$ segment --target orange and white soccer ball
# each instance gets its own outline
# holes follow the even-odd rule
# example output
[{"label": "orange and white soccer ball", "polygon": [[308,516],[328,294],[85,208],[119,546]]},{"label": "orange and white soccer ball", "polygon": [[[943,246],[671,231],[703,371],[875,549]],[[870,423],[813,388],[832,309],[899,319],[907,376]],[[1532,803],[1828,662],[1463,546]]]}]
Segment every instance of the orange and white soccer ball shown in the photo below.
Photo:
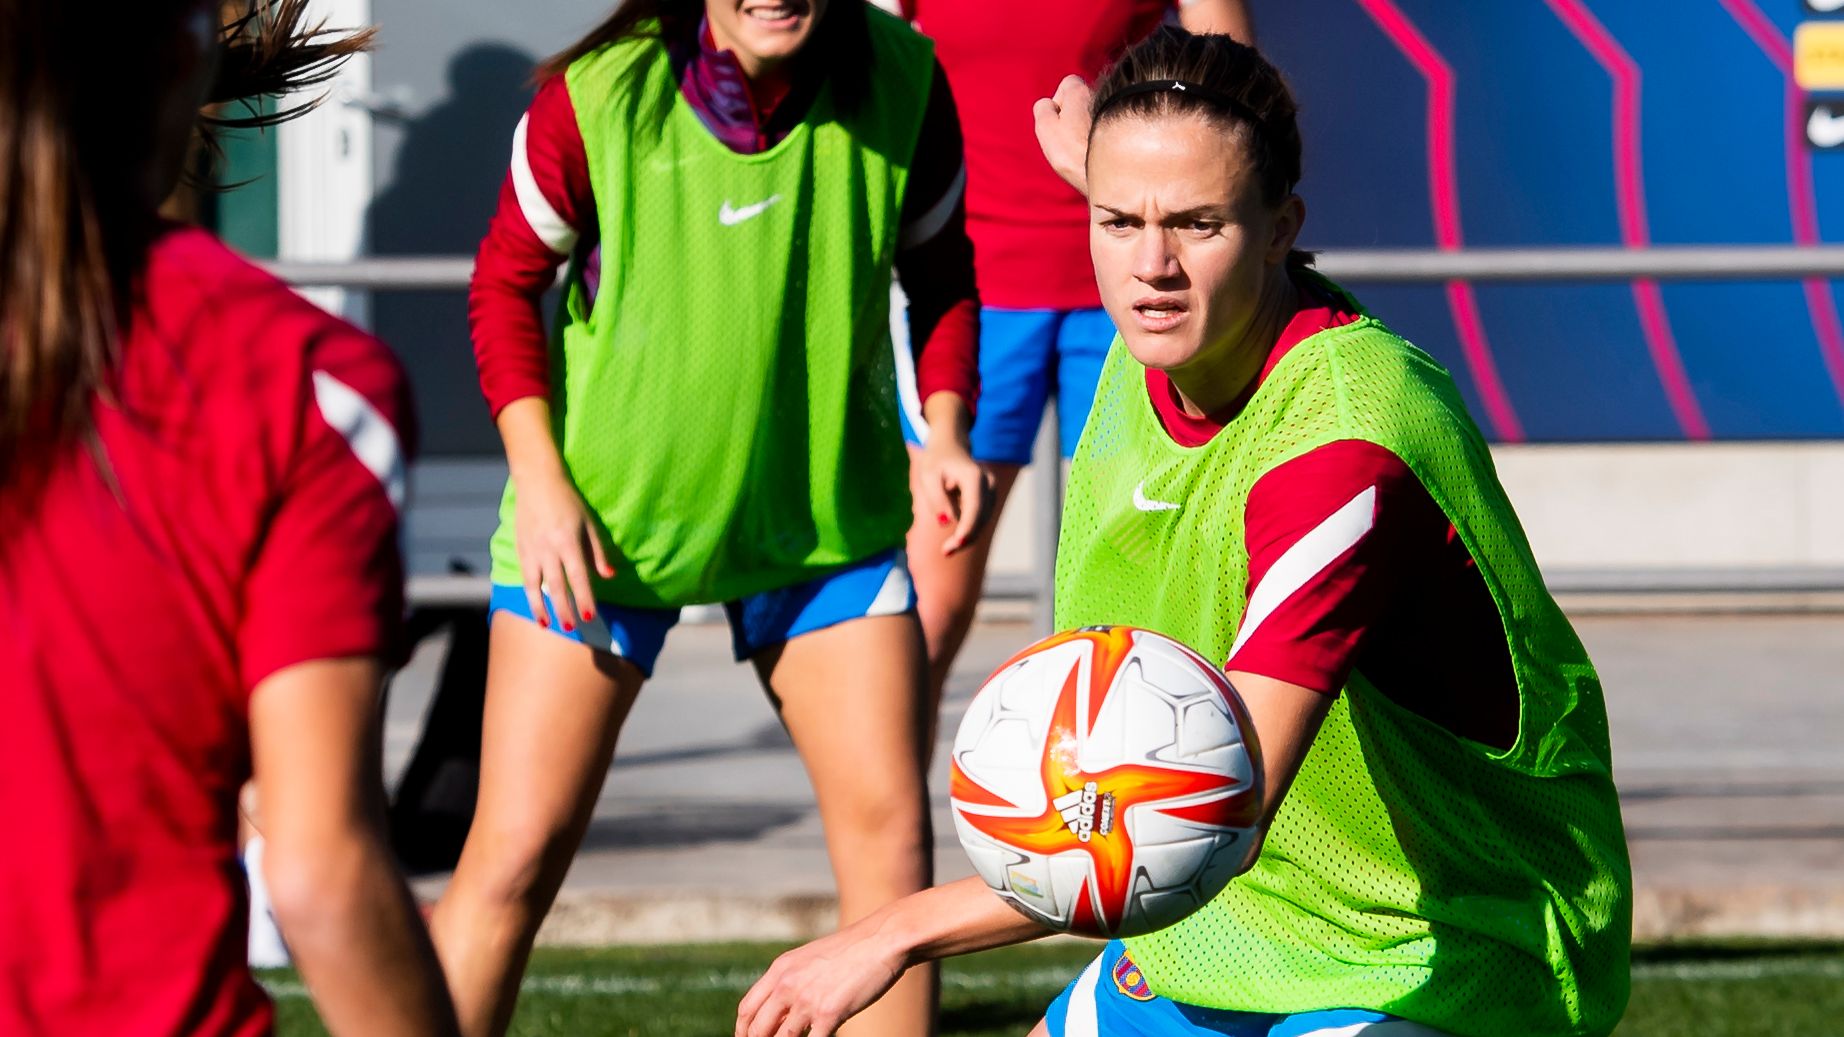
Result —
[{"label": "orange and white soccer ball", "polygon": [[1262,809],[1259,751],[1247,712],[1222,672],[1189,648],[1156,632],[1109,625],[1056,634],[1023,650],[995,672],[976,695],[959,728],[952,755],[951,807],[959,837],[980,876],[1001,897],[1050,928],[1097,937],[1134,936],[1171,925],[1207,902],[1252,861]]}]

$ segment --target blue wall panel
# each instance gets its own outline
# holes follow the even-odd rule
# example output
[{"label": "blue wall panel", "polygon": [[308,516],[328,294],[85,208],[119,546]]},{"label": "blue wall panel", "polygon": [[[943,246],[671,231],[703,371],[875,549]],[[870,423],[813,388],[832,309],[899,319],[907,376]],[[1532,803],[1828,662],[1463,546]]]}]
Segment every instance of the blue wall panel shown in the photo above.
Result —
[{"label": "blue wall panel", "polygon": [[[1297,0],[1262,11],[1262,44],[1300,94],[1306,149],[1307,248],[1426,247],[1436,244],[1436,185],[1448,176],[1456,186],[1461,238],[1466,246],[1610,245],[1624,242],[1617,154],[1624,138],[1637,158],[1638,224],[1654,244],[1795,243],[1802,205],[1822,242],[1844,242],[1844,152],[1812,152],[1803,140],[1801,96],[1789,85],[1791,34],[1805,16],[1796,0]],[[1641,294],[1628,285],[1480,285],[1473,287],[1481,329],[1472,354],[1487,356],[1515,427],[1492,422],[1485,373],[1469,363],[1450,296],[1438,287],[1357,286],[1367,305],[1449,366],[1489,432],[1537,441],[1844,437],[1844,344],[1836,283],[1695,283],[1661,285],[1662,321],[1643,322]],[[1452,170],[1431,169],[1429,82],[1409,53],[1418,36],[1452,77]],[[1630,66],[1638,105],[1624,118],[1616,104],[1616,72]],[[1601,33],[1631,66],[1610,61]],[[1672,353],[1682,377],[1673,388]]]}]

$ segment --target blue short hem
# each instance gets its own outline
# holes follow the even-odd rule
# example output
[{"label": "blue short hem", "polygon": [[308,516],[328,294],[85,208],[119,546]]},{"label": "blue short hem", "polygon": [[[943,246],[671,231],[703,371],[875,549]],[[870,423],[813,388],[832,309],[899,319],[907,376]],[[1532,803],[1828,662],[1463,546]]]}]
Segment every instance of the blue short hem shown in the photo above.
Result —
[{"label": "blue short hem", "polygon": [[[725,604],[735,658],[740,662],[771,646],[857,618],[913,612],[917,599],[902,550],[896,548],[792,586],[758,593]],[[550,623],[547,632],[627,660],[646,677],[651,677],[669,631],[679,622],[680,610],[635,608],[596,602],[595,618],[588,623],[572,622],[572,630],[564,630],[550,596],[542,598]],[[496,583],[492,588],[489,613],[506,612],[535,623],[523,586]]]}]

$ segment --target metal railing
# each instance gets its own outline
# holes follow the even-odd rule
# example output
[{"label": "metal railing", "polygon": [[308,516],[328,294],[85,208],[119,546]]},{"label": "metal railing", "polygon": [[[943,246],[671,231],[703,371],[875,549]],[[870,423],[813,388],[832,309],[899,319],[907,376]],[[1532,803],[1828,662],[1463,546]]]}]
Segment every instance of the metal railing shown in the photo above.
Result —
[{"label": "metal railing", "polygon": [[[1477,248],[1454,250],[1416,249],[1334,249],[1317,255],[1316,268],[1341,283],[1435,284],[1453,281],[1542,283],[1627,281],[1782,280],[1812,277],[1844,277],[1844,245],[1709,245],[1705,246]],[[300,287],[329,287],[381,291],[436,291],[466,288],[472,272],[472,258],[451,256],[370,257],[342,262],[271,261],[264,264],[271,273]],[[1825,592],[1844,591],[1844,570],[1775,575],[1755,587],[1746,573],[1697,573],[1674,582],[1670,574],[1611,572],[1584,576],[1571,587],[1566,576],[1557,589],[1585,593]],[[1054,401],[1045,416],[1051,434],[1041,435],[1032,461],[1041,474],[1035,526],[1035,566],[1027,585],[1036,605],[1037,625],[1048,632],[1062,492],[1061,461],[1055,440]],[[427,576],[411,578],[412,600],[449,604],[485,598],[484,582],[476,578]],[[1025,581],[1013,580],[1010,586],[989,588],[1008,598],[1022,596]]]},{"label": "metal railing", "polygon": [[[1813,276],[1844,278],[1844,245],[1795,246],[1777,245],[1724,245],[1720,246],[1664,246],[1635,249],[1604,247],[1330,250],[1318,255],[1317,268],[1335,279],[1361,283],[1436,283],[1454,280],[1506,282],[1574,282],[1643,279],[1666,280],[1780,280]],[[339,262],[271,261],[264,264],[272,273],[299,286],[401,291],[450,290],[465,287],[472,272],[472,258],[448,256],[373,257]]]},{"label": "metal railing", "polygon": [[1473,248],[1461,250],[1335,250],[1324,253],[1316,264],[1328,276],[1341,280],[1376,283],[1423,283],[1455,280],[1537,282],[1567,282],[1645,279],[1658,280],[1767,280],[1817,276],[1844,276],[1844,246],[1749,245],[1745,246],[1675,246],[1632,249],[1617,247]]}]

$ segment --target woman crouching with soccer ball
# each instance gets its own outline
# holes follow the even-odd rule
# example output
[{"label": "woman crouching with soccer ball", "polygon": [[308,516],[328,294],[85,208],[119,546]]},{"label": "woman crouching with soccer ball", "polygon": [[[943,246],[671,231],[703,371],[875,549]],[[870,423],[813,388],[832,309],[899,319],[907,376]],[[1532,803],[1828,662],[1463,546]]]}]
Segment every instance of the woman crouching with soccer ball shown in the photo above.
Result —
[{"label": "woman crouching with soccer ball", "polygon": [[[1279,73],[1254,50],[1226,38],[1164,31],[1129,51],[1089,94],[1073,79],[1037,108],[1046,157],[1091,199],[1091,251],[1104,304],[1120,331],[1072,468],[1058,555],[1057,628],[1123,623],[1158,630],[1222,661],[1259,735],[1267,822],[1260,853],[1209,904],[1171,928],[1110,944],[1049,1008],[1034,1035],[1607,1034],[1621,1015],[1627,994],[1631,888],[1599,684],[1580,642],[1547,592],[1483,441],[1446,372],[1310,267],[1292,247],[1304,221],[1295,105]],[[911,895],[839,933],[783,955],[740,1003],[737,1037],[827,1033],[916,963],[1044,936],[974,878]]]}]

